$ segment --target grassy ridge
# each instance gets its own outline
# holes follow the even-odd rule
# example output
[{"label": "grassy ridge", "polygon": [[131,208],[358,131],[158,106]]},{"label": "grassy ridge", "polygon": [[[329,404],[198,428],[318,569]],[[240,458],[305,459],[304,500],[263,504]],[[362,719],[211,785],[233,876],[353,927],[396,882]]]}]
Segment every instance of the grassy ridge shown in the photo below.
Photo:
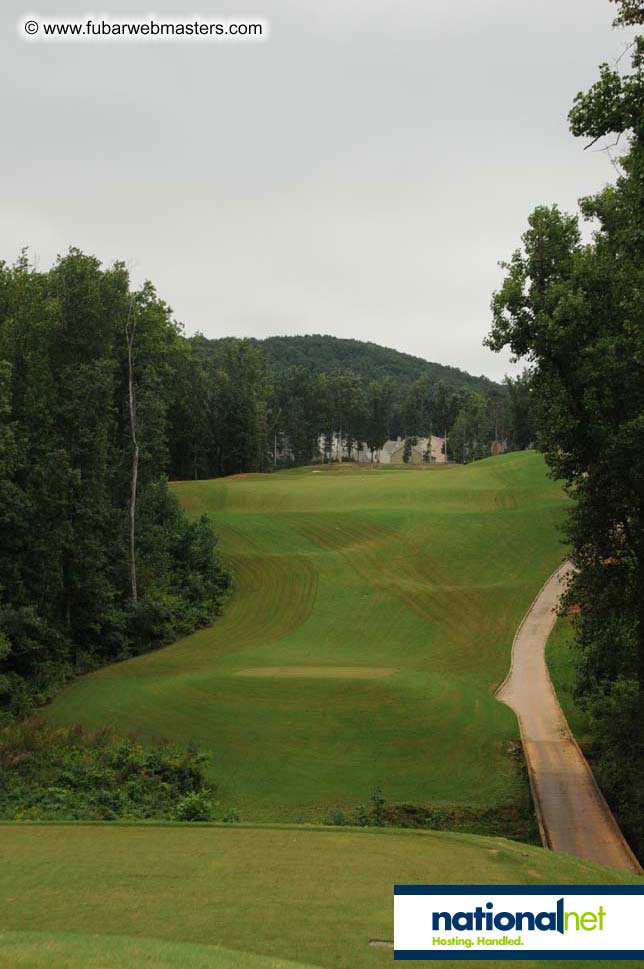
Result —
[{"label": "grassy ridge", "polygon": [[562,557],[556,526],[565,503],[559,488],[547,478],[540,455],[522,452],[447,470],[384,469],[289,472],[174,484],[175,491],[191,513],[209,512],[221,537],[222,551],[234,570],[235,592],[222,618],[213,625],[161,651],[104,669],[75,683],[54,702],[50,714],[58,720],[141,731],[144,737],[196,742],[213,751],[213,776],[223,784],[222,798],[238,807],[243,819],[321,819],[329,805],[351,810],[381,785],[388,799],[453,807],[468,805],[490,808],[525,795],[524,783],[506,748],[518,729],[511,711],[494,700],[491,689],[507,672],[513,631],[540,586]]},{"label": "grassy ridge", "polygon": [[[642,879],[538,848],[501,839],[420,831],[188,826],[0,825],[0,895],[3,899],[3,922],[0,932],[0,968],[5,969],[131,969],[145,964],[162,969],[179,969],[290,969],[276,959],[294,960],[293,969],[316,966],[332,969],[369,969],[392,964],[392,950],[373,948],[369,940],[392,940],[392,887],[394,883],[557,884],[634,884]],[[582,962],[543,963],[544,967],[578,969]],[[531,969],[535,962],[490,963]],[[448,966],[480,964],[448,962]]]}]

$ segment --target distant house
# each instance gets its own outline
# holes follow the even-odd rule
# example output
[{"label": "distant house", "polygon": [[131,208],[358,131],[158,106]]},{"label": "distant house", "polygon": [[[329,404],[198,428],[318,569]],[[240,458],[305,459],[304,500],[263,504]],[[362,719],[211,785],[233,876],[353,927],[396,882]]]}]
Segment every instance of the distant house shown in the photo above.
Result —
[{"label": "distant house", "polygon": [[[431,437],[418,438],[417,443],[411,446],[409,463],[418,465],[425,463],[446,463],[443,438],[432,435]],[[328,455],[332,461],[347,460],[351,459],[360,463],[372,463],[372,454],[367,444],[363,442],[358,448],[355,443],[350,456],[345,443],[340,444],[338,435],[334,434],[330,449],[326,449],[326,440],[324,436],[320,436],[318,444],[321,455]],[[389,440],[385,442],[382,448],[373,455],[373,463],[386,464],[404,464],[405,439],[399,438],[395,440]]]},{"label": "distant house", "polygon": [[[411,445],[408,463],[414,464],[433,463],[446,463],[446,457],[444,450],[444,438],[433,435],[429,437],[418,438],[416,444]],[[381,464],[404,464],[405,442],[401,437],[396,440],[388,440],[378,454],[377,459]]]}]

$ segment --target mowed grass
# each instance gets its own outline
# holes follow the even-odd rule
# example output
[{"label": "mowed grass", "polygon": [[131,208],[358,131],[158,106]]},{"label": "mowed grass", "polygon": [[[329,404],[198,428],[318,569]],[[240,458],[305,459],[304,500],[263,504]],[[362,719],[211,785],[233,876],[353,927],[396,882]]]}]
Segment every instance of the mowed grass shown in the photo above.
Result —
[{"label": "mowed grass", "polygon": [[[333,829],[293,827],[58,825],[0,825],[1,969],[185,969],[376,969],[392,964],[392,949],[372,947],[369,942],[393,940],[393,883],[546,884],[641,884],[642,879],[538,848],[501,839],[423,831]],[[580,969],[582,961],[543,963],[544,967]],[[490,964],[532,969],[534,961]],[[446,963],[450,966],[477,966],[477,962]],[[619,962],[596,962],[597,967],[619,966]]]},{"label": "mowed grass", "polygon": [[152,969],[313,969],[300,963],[227,950],[222,947],[89,933],[0,932],[0,967],[8,969],[137,969],[142,966]]},{"label": "mowed grass", "polygon": [[574,693],[577,677],[576,668],[578,653],[575,645],[573,624],[568,616],[560,616],[557,621],[546,645],[546,658],[551,679],[555,688],[559,701],[570,728],[576,739],[583,746],[589,741],[589,713],[580,707]]},{"label": "mowed grass", "polygon": [[140,732],[144,739],[193,742],[212,752],[212,776],[220,785],[221,803],[237,807],[243,820],[322,820],[330,807],[351,811],[381,786],[387,799],[454,808],[465,805],[489,809],[525,796],[525,782],[507,750],[519,733],[513,713],[493,698],[493,688],[507,672],[514,630],[540,587],[564,556],[557,527],[565,503],[560,488],[547,478],[544,462],[537,453],[518,453],[449,469],[308,469],[172,485],[190,514],[208,513],[221,539],[221,551],[234,573],[234,594],[215,625],[156,652],[105,669],[74,682],[48,709],[54,720]]}]

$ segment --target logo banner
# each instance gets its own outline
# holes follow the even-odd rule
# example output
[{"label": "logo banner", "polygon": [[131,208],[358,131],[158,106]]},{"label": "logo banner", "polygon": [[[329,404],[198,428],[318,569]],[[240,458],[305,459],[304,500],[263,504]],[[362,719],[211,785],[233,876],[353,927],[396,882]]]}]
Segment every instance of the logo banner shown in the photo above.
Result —
[{"label": "logo banner", "polygon": [[644,886],[567,886],[475,885],[459,886],[395,885],[394,890],[394,958],[398,960],[533,959],[644,959]]}]

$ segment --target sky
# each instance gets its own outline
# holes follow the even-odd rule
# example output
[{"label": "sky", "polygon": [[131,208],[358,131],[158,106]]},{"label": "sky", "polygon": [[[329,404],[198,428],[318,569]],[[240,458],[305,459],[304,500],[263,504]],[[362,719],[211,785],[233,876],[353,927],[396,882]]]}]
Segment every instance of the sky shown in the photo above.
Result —
[{"label": "sky", "polygon": [[[0,85],[2,104],[2,179],[0,183],[0,257],[11,262],[25,245],[41,270],[74,245],[108,263],[120,258],[129,265],[135,285],[150,278],[189,334],[200,330],[209,337],[320,333],[371,341],[497,379],[518,368],[481,345],[490,324],[489,301],[502,276],[497,264],[517,247],[531,209],[546,202],[573,211],[577,198],[595,191],[616,175],[606,152],[588,150],[568,133],[566,117],[575,94],[596,80],[598,63],[617,59],[629,36],[610,27],[616,9],[605,0],[320,0],[210,0],[197,7],[185,2],[102,2],[99,8],[74,0],[27,5],[5,0],[0,13]],[[114,17],[144,15],[262,20],[271,27],[264,42],[54,43],[24,40],[18,23],[26,16],[78,16],[93,12]]]}]

